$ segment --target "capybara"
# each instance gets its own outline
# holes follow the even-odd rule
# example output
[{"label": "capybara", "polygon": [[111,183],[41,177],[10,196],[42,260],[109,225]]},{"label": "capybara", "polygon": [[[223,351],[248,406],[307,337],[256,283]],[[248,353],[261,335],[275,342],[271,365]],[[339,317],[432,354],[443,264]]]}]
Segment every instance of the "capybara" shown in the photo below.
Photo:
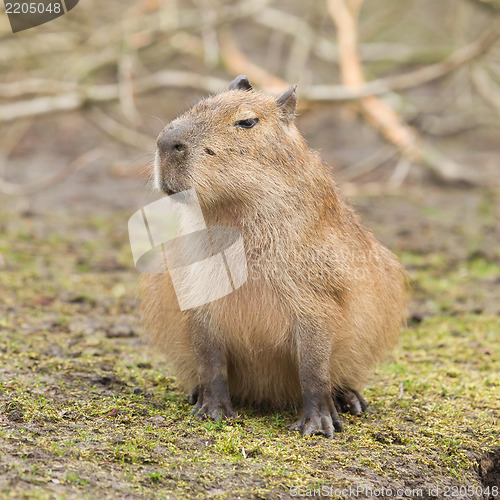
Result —
[{"label": "capybara", "polygon": [[142,280],[142,312],[146,331],[157,350],[162,351],[194,405],[193,414],[200,418],[230,418],[236,415],[232,402],[278,408],[289,405],[302,408],[301,418],[289,428],[305,435],[320,434],[329,437],[342,428],[338,412],[362,413],[368,406],[360,392],[366,383],[373,367],[395,344],[405,314],[406,296],[405,272],[395,256],[372,235],[341,195],[329,171],[316,152],[310,150],[294,123],[297,98],[295,85],[278,97],[254,89],[243,74],[234,80],[227,91],[203,99],[165,127],[158,137],[153,180],[157,189],[168,195],[191,189],[196,192],[207,226],[230,226],[238,229],[242,237],[248,266],[248,280],[234,292],[204,305],[180,311],[169,274],[144,274]]}]

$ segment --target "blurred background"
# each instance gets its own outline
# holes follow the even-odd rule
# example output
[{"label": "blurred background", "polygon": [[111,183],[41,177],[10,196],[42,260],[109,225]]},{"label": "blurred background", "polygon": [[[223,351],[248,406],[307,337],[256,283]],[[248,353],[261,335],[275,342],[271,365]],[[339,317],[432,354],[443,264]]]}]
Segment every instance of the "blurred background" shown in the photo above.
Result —
[{"label": "blurred background", "polygon": [[[126,228],[129,214],[157,197],[146,187],[156,138],[163,126],[199,98],[225,89],[237,74],[246,74],[255,87],[279,94],[292,83],[298,83],[299,105],[297,123],[312,149],[317,149],[370,227],[395,252],[446,253],[446,259],[464,260],[482,255],[496,263],[500,258],[499,198],[500,168],[500,2],[491,0],[409,0],[401,3],[388,0],[327,0],[315,2],[264,0],[241,1],[203,0],[183,2],[172,0],[86,1],[64,16],[38,27],[12,34],[6,14],[0,17],[0,208],[6,224],[38,227],[40,237],[47,233],[50,215],[71,221],[65,233],[81,239],[91,217],[103,218],[111,224],[118,249],[105,258],[133,271]],[[495,309],[499,286],[493,283],[494,295],[488,307]],[[468,308],[485,307],[474,302]]]},{"label": "blurred background", "polygon": [[[94,224],[109,245],[102,243],[98,254],[74,256],[85,269],[87,259],[97,259],[105,270],[134,271],[127,238],[127,219],[135,210],[159,196],[148,189],[147,181],[157,136],[163,126],[199,98],[225,89],[237,74],[246,74],[255,87],[279,94],[292,83],[298,83],[299,105],[297,123],[312,149],[318,149],[334,175],[378,237],[400,255],[443,255],[448,267],[479,258],[485,266],[500,263],[500,187],[500,2],[491,0],[409,0],[401,3],[388,0],[327,0],[315,2],[264,0],[241,1],[203,0],[183,2],[172,0],[111,1],[104,3],[87,0],[66,15],[38,27],[12,34],[6,14],[0,18],[0,205],[4,233],[12,242],[20,226],[50,246],[50,218],[57,215],[59,232],[86,244],[97,237],[88,231],[89,221],[102,220]],[[500,293],[495,270],[490,270],[480,296],[461,298],[465,310],[499,310]],[[417,317],[443,307],[418,293],[411,308]],[[423,266],[410,257],[405,262],[410,271]],[[1,263],[7,269],[14,264],[3,256]]]},{"label": "blurred background", "polygon": [[175,1],[145,0],[100,2],[88,0],[63,17],[36,28],[12,34],[6,15],[0,16],[0,189],[2,210],[89,210],[134,207],[143,202],[144,191],[137,180],[151,160],[156,138],[163,125],[200,97],[225,89],[233,76],[246,73],[255,87],[277,92],[297,82],[300,101],[298,124],[313,149],[318,149],[341,183],[347,184],[346,191],[356,193],[360,185],[379,193],[405,186],[450,185],[486,186],[499,181],[500,51],[499,2],[491,0],[409,0],[401,3],[388,0],[329,0],[315,2],[258,0],[234,2],[217,0]]}]

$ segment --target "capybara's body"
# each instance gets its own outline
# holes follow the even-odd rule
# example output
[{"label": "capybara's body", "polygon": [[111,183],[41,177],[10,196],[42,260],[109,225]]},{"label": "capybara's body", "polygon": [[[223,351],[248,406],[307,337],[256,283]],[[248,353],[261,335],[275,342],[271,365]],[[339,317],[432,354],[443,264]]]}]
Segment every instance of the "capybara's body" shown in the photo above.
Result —
[{"label": "capybara's body", "polygon": [[371,370],[396,342],[406,301],[404,271],[394,256],[373,237],[338,193],[335,183],[316,153],[309,150],[293,121],[296,100],[294,87],[279,98],[252,90],[245,77],[238,77],[228,91],[200,102],[166,128],[159,137],[155,171],[156,186],[167,194],[195,188],[207,226],[233,226],[239,230],[243,239],[249,274],[247,281],[233,293],[210,303],[184,311],[180,310],[169,275],[144,275],[142,282],[142,310],[146,330],[155,346],[162,351],[186,391],[191,391],[196,413],[201,417],[235,416],[230,399],[253,404],[280,407],[290,404],[304,407],[302,417],[292,428],[305,434],[320,433],[330,437],[340,426],[337,409],[359,413],[367,407],[359,392],[366,383]]}]

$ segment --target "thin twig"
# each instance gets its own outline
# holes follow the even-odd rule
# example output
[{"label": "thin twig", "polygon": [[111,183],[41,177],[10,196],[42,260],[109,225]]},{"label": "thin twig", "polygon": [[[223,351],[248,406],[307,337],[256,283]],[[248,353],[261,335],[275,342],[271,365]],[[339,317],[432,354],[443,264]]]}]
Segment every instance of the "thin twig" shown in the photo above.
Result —
[{"label": "thin twig", "polygon": [[52,186],[62,182],[76,172],[81,170],[86,167],[91,163],[103,156],[103,152],[101,148],[96,148],[86,152],[71,162],[64,168],[47,178],[42,180],[23,184],[12,183],[0,178],[0,193],[13,196],[29,196],[44,190]]},{"label": "thin twig", "polygon": [[135,105],[134,92],[133,69],[134,63],[130,54],[124,54],[120,57],[118,69],[118,74],[119,100],[122,111],[124,115],[131,123],[136,124],[140,123],[140,115]]},{"label": "thin twig", "polygon": [[394,188],[398,188],[402,185],[409,173],[411,168],[411,163],[406,157],[402,157],[397,164],[390,177],[388,183]]},{"label": "thin twig", "polygon": [[154,147],[154,138],[147,136],[128,127],[114,119],[99,108],[94,107],[84,115],[91,122],[114,139],[142,150],[151,151]]},{"label": "thin twig", "polygon": [[491,79],[483,68],[476,66],[471,73],[471,78],[474,88],[482,99],[500,116],[500,92],[495,90]]},{"label": "thin twig", "polygon": [[377,150],[371,155],[360,160],[341,169],[340,173],[341,173],[343,179],[352,180],[356,179],[365,174],[374,170],[386,162],[398,155],[398,150],[390,145],[386,144]]}]

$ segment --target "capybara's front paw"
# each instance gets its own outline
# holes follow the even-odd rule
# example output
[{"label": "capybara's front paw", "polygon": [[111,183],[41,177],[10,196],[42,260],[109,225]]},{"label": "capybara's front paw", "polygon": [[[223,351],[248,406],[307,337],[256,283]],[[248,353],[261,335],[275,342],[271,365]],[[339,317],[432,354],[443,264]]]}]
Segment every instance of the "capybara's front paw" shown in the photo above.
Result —
[{"label": "capybara's front paw", "polygon": [[343,389],[336,392],[334,396],[335,402],[340,411],[344,413],[349,413],[352,415],[360,415],[367,410],[369,405],[364,398],[358,391],[350,389]]},{"label": "capybara's front paw", "polygon": [[314,434],[319,434],[329,438],[333,438],[335,430],[339,432],[343,430],[341,421],[331,396],[326,396],[310,405],[305,405],[301,418],[288,428],[292,431],[299,431],[303,435],[310,436]]},{"label": "capybara's front paw", "polygon": [[216,421],[226,418],[236,418],[237,414],[233,408],[231,402],[225,398],[221,398],[216,395],[211,394],[206,391],[199,391],[195,405],[190,415],[195,415],[197,419],[201,420],[208,419],[212,419]]}]

